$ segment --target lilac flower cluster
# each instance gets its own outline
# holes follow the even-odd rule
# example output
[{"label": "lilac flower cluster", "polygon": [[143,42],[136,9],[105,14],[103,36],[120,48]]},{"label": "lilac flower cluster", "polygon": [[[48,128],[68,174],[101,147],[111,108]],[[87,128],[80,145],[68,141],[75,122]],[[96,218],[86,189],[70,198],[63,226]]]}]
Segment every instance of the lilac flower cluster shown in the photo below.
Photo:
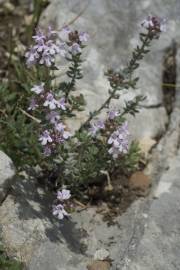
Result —
[{"label": "lilac flower cluster", "polygon": [[27,60],[26,62],[28,67],[30,67],[36,64],[44,65],[48,67],[52,66],[54,64],[55,60],[55,55],[59,54],[63,56],[65,55],[65,44],[56,41],[57,33],[56,31],[52,31],[51,27],[49,27],[47,33],[46,33],[39,29],[36,31],[36,35],[33,36],[33,37],[35,44],[32,46],[30,48],[25,55],[25,56]]},{"label": "lilac flower cluster", "polygon": [[128,151],[129,145],[129,141],[128,139],[129,135],[128,126],[127,122],[124,122],[117,130],[113,132],[108,140],[108,144],[112,145],[110,149],[108,151],[113,157],[115,159],[119,157],[119,155],[124,154],[126,154]]},{"label": "lilac flower cluster", "polygon": [[154,34],[157,35],[162,32],[166,32],[166,19],[155,16],[153,16],[149,15],[144,21],[143,19],[142,26],[145,28],[150,31]]},{"label": "lilac flower cluster", "polygon": [[56,204],[58,205],[53,205],[53,211],[52,211],[54,216],[58,216],[56,217],[61,220],[65,217],[69,216],[68,212],[65,209],[65,205],[66,201],[70,199],[71,195],[69,190],[65,189],[62,189],[62,191],[58,191],[57,194],[57,199],[60,203]]},{"label": "lilac flower cluster", "polygon": [[[69,27],[65,26],[60,32],[54,31],[49,27],[47,32],[38,29],[33,37],[34,41],[34,45],[30,49],[25,55],[27,62],[28,67],[38,64],[43,65],[50,67],[54,65],[55,61],[55,56],[58,54],[65,57],[74,56],[81,53],[84,44],[88,39],[88,34],[85,32],[71,31]],[[60,113],[56,110],[65,111],[67,108],[67,106],[65,97],[57,98],[55,94],[50,90],[45,89],[45,83],[41,83],[33,86],[31,89],[35,96],[32,97],[28,110],[33,111],[37,109],[44,113],[41,115],[44,115],[42,123],[44,127],[39,138],[40,143],[43,147],[45,156],[49,156],[55,152],[57,144],[61,144],[71,136],[70,132],[67,131],[65,126],[61,119]]]},{"label": "lilac flower cluster", "polygon": [[120,115],[119,111],[113,110],[112,110],[108,112],[108,118],[109,120],[113,120]]},{"label": "lilac flower cluster", "polygon": [[[99,131],[105,130],[105,121],[98,119],[96,122],[92,122],[90,123],[89,134],[94,137],[96,136]],[[108,118],[111,122],[113,120],[120,115],[119,111],[115,110],[110,110],[108,113]]]},{"label": "lilac flower cluster", "polygon": [[26,52],[25,56],[27,60],[26,62],[28,67],[30,67],[37,64],[44,65],[48,67],[51,67],[55,62],[55,56],[58,54],[64,57],[68,55],[69,53],[72,55],[76,55],[82,52],[82,44],[84,47],[84,43],[88,41],[89,35],[85,32],[71,31],[70,27],[65,26],[60,32],[54,31],[49,26],[48,31],[47,33],[46,33],[40,29],[37,30],[35,35],[33,37],[35,43],[34,45],[30,47],[29,51]]},{"label": "lilac flower cluster", "polygon": [[36,108],[40,108],[45,114],[45,120],[48,121],[47,126],[51,125],[51,128],[47,129],[44,130],[40,136],[39,139],[44,150],[44,154],[45,156],[49,156],[53,153],[56,148],[56,144],[61,144],[71,136],[70,132],[66,131],[66,126],[61,122],[60,121],[61,117],[59,112],[56,110],[65,111],[66,109],[66,105],[64,96],[59,99],[57,99],[53,92],[45,90],[45,83],[42,83],[38,85],[34,85],[30,90],[36,94],[36,96],[32,98],[29,108],[29,110],[35,110]]},{"label": "lilac flower cluster", "polygon": [[60,31],[59,36],[60,40],[64,42],[66,45],[66,50],[68,55],[68,53],[74,56],[81,53],[82,52],[82,48],[88,40],[89,39],[89,35],[85,32],[71,31],[71,29],[67,26],[66,26]]}]

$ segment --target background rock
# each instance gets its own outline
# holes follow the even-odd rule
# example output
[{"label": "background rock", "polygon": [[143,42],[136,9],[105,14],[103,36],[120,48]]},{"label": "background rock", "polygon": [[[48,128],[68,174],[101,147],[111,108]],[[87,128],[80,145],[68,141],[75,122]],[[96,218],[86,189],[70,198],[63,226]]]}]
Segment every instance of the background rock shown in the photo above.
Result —
[{"label": "background rock", "polygon": [[29,179],[20,179],[14,184],[12,192],[8,196],[0,208],[0,225],[2,241],[7,250],[9,255],[17,257],[25,262],[28,270],[55,270],[59,269],[63,270],[81,270],[86,269],[86,267],[93,258],[96,251],[103,248],[110,252],[110,259],[114,259],[117,264],[117,259],[123,254],[124,249],[131,237],[131,233],[134,225],[137,221],[134,217],[134,213],[139,211],[140,203],[138,202],[122,216],[115,219],[115,225],[110,227],[102,221],[102,216],[96,213],[96,208],[89,208],[84,211],[75,213],[72,215],[71,219],[60,221],[53,217],[51,212],[52,208],[52,204],[54,197],[46,192],[39,188],[35,180]]},{"label": "background rock", "polygon": [[153,146],[155,146],[157,142],[155,140],[145,137],[144,138],[143,137],[141,141],[140,139],[139,145],[142,153],[145,159],[146,162],[148,155],[151,150]]},{"label": "background rock", "polygon": [[[158,185],[157,190],[155,190],[156,197],[157,199],[152,202],[148,215],[147,224],[146,222],[144,234],[136,248],[133,252],[129,252],[129,262],[126,269],[131,270],[147,270],[174,270],[179,268],[180,262],[180,225],[180,209],[179,204],[180,206],[179,192],[180,186],[179,182],[180,168],[179,164],[180,160],[180,155],[179,155],[173,159],[170,166],[169,170],[163,174]],[[156,195],[158,190],[158,196]]]},{"label": "background rock", "polygon": [[1,151],[0,152],[0,204],[6,194],[7,190],[11,187],[13,180],[13,178],[15,174],[15,170],[13,164],[11,160],[6,154]]},{"label": "background rock", "polygon": [[[171,43],[172,39],[180,36],[178,28],[179,24],[177,11],[180,5],[178,1],[173,0],[170,5],[169,1],[156,0],[152,1],[144,0],[137,1],[132,0],[124,1],[93,0],[89,1],[75,0],[70,0],[66,1],[60,0],[53,0],[42,16],[40,24],[44,27],[50,24],[54,24],[56,29],[61,29],[63,25],[68,23],[78,16],[81,11],[84,11],[73,24],[73,28],[81,29],[87,31],[90,35],[90,43],[86,51],[84,67],[84,79],[77,84],[77,89],[84,94],[87,101],[87,107],[85,112],[79,113],[77,119],[73,119],[69,121],[69,125],[72,129],[76,129],[80,124],[84,122],[90,112],[98,108],[107,97],[108,93],[108,83],[103,73],[110,67],[119,68],[125,65],[130,57],[132,49],[138,43],[138,33],[142,30],[140,26],[142,20],[151,12],[163,17],[168,18],[168,28],[167,33],[161,35],[160,40],[153,42],[152,51],[143,60],[137,74],[141,77],[136,91],[132,91],[124,92],[121,101],[111,103],[113,107],[121,108],[124,103],[123,100],[132,99],[135,95],[140,93],[147,96],[147,100],[144,102],[144,106],[137,119],[130,120],[130,125],[134,139],[141,139],[145,134],[150,138],[155,138],[163,133],[167,122],[166,112],[163,107],[162,84],[162,62],[164,51]],[[60,73],[63,73],[61,68]]]}]

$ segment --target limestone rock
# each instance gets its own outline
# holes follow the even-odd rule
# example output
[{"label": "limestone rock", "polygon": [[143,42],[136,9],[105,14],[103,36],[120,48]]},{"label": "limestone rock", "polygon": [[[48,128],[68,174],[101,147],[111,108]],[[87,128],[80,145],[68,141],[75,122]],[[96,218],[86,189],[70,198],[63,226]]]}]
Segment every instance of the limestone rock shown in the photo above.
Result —
[{"label": "limestone rock", "polygon": [[8,189],[10,188],[13,181],[13,178],[15,174],[15,169],[11,160],[6,154],[1,151],[0,152],[0,204],[3,199]]},{"label": "limestone rock", "polygon": [[134,254],[135,255],[130,258],[130,262],[127,269],[132,270],[136,269],[141,270],[153,270],[157,269],[174,270],[178,269],[180,264],[180,254],[179,250],[180,246],[180,235],[179,231],[180,217],[180,211],[179,204],[180,206],[179,190],[180,186],[179,182],[180,168],[179,164],[180,160],[180,152],[177,157],[174,158],[172,163],[168,171],[164,172],[160,180],[156,194],[157,195],[156,200],[153,201],[150,208],[148,216],[149,216],[148,221],[146,225],[144,234],[139,243]]},{"label": "limestone rock", "polygon": [[[125,100],[130,100],[137,94],[142,94],[148,97],[144,103],[145,107],[141,112],[139,117],[133,119],[130,123],[131,129],[133,130],[132,135],[134,139],[140,139],[145,135],[152,139],[155,138],[164,132],[167,121],[166,111],[162,105],[163,99],[161,88],[162,88],[162,61],[165,48],[170,45],[172,38],[178,36],[174,18],[170,11],[171,7],[174,6],[173,12],[175,13],[175,7],[179,5],[176,0],[170,5],[167,1],[166,6],[162,0],[157,0],[152,5],[151,1],[137,0],[122,1],[94,0],[89,1],[75,0],[70,0],[66,1],[60,0],[53,0],[42,15],[40,24],[45,27],[53,23],[57,29],[61,29],[63,25],[77,18],[71,27],[87,31],[90,35],[90,41],[85,53],[84,57],[86,61],[83,63],[84,78],[77,83],[77,91],[83,93],[87,102],[87,107],[85,112],[78,113],[76,119],[72,119],[68,121],[70,128],[74,131],[86,120],[90,112],[98,108],[108,96],[108,90],[109,86],[104,74],[107,69],[112,67],[116,69],[126,65],[127,61],[130,57],[132,49],[138,43],[138,33],[142,30],[140,26],[142,20],[148,13],[153,12],[157,13],[157,9],[161,16],[167,16],[169,20],[168,29],[168,34],[162,34],[161,38],[153,43],[152,50],[144,59],[141,63],[136,75],[141,77],[136,90],[124,91],[121,95],[121,101],[112,102],[111,107],[122,108]],[[58,63],[60,69],[60,73],[62,73],[61,63]],[[63,78],[61,74],[57,80]],[[83,11],[80,16],[78,16],[81,11]]]},{"label": "limestone rock", "polygon": [[139,142],[139,146],[143,155],[144,155],[144,158],[147,159],[148,155],[152,148],[156,143],[156,140],[146,137],[142,138]]},{"label": "limestone rock", "polygon": [[108,251],[105,249],[100,249],[96,251],[94,255],[94,259],[97,260],[104,260],[108,258],[109,256],[109,251]]},{"label": "limestone rock", "polygon": [[166,130],[166,126],[168,122],[168,118],[164,107],[158,107],[160,108],[155,108],[151,109],[143,108],[140,111],[135,117],[129,116],[127,117],[131,136],[135,139],[139,141],[140,141],[145,137],[149,139],[149,140],[161,137],[165,131]]}]

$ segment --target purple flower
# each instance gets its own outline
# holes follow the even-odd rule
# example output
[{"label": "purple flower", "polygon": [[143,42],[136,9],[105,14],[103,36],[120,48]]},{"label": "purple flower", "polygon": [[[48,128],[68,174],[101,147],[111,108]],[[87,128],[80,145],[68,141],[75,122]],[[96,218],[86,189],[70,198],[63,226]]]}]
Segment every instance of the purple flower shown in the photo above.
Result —
[{"label": "purple flower", "polygon": [[73,135],[69,132],[64,130],[66,129],[65,128],[66,126],[62,123],[55,123],[55,130],[59,132],[61,134],[57,134],[56,139],[56,141],[60,143],[65,142],[63,141],[68,139]]},{"label": "purple flower", "polygon": [[108,150],[108,153],[112,155],[114,159],[118,158],[118,157],[120,153],[119,154],[119,149],[113,146]]},{"label": "purple flower", "polygon": [[51,40],[47,41],[45,51],[47,55],[48,53],[53,56],[56,54],[58,54],[60,51],[59,46],[54,43],[54,41]]},{"label": "purple flower", "polygon": [[96,136],[97,133],[99,129],[97,127],[94,123],[92,123],[90,128],[89,131],[89,132],[93,137]]},{"label": "purple flower", "polygon": [[51,143],[53,141],[50,135],[50,132],[47,130],[45,130],[40,137],[39,140],[43,146],[47,144],[47,143]]},{"label": "purple flower", "polygon": [[65,207],[61,204],[57,204],[59,205],[54,205],[53,208],[53,214],[55,217],[56,215],[58,219],[61,220],[65,217],[68,216],[69,216],[69,215],[64,208]]},{"label": "purple flower", "polygon": [[60,144],[64,143],[64,138],[63,140],[62,134],[56,134],[54,139],[56,143]]},{"label": "purple flower", "polygon": [[120,132],[126,135],[129,135],[130,134],[128,128],[128,123],[126,120],[119,129]]},{"label": "purple flower", "polygon": [[104,121],[100,120],[96,121],[98,122],[92,123],[91,122],[91,127],[90,127],[89,131],[92,136],[95,136],[100,129],[104,129],[105,128]]},{"label": "purple flower", "polygon": [[66,126],[62,123],[55,123],[55,129],[60,132],[64,132],[64,130]]},{"label": "purple flower", "polygon": [[71,197],[70,190],[64,189],[61,190],[63,191],[58,191],[57,194],[57,199],[61,201],[67,200]]},{"label": "purple flower", "polygon": [[62,28],[61,32],[62,31],[69,34],[71,31],[70,27],[67,25],[66,25]]},{"label": "purple flower", "polygon": [[63,55],[65,54],[64,49],[64,44],[59,44],[54,38],[54,34],[56,34],[56,31],[52,31],[52,30],[49,26],[48,32],[46,35],[42,30],[38,30],[36,31],[36,35],[32,36],[35,42],[34,46],[30,48],[30,50],[24,55],[27,59],[27,65],[30,66],[34,65],[38,63],[41,65],[45,65],[45,66],[49,67],[53,65],[55,61],[55,55],[59,54]]},{"label": "purple flower", "polygon": [[45,50],[42,54],[42,55],[39,61],[39,64],[44,65],[48,67],[50,67],[55,61],[54,56],[50,55],[49,51],[47,50]]},{"label": "purple flower", "polygon": [[141,24],[144,28],[149,29],[151,27],[153,27],[153,22],[152,24],[151,16],[148,16],[147,18],[143,20]]},{"label": "purple flower", "polygon": [[33,47],[34,51],[37,51],[38,55],[38,58],[40,58],[40,53],[41,53],[46,49],[46,45],[43,43],[44,44],[40,44],[36,45]]},{"label": "purple flower", "polygon": [[43,44],[46,39],[46,37],[42,30],[41,29],[37,29],[36,32],[36,36],[35,34],[32,38],[36,41],[34,42],[39,43]]},{"label": "purple flower", "polygon": [[63,96],[61,99],[57,101],[57,107],[63,110],[66,110],[65,98]]},{"label": "purple flower", "polygon": [[85,32],[80,32],[79,35],[79,40],[82,42],[87,42],[89,38],[89,35]]},{"label": "purple flower", "polygon": [[108,112],[108,117],[111,121],[112,120],[118,116],[119,116],[119,112],[114,110],[112,110]]},{"label": "purple flower", "polygon": [[105,128],[104,121],[100,120],[99,119],[96,123],[96,126],[100,129],[104,129]]},{"label": "purple flower", "polygon": [[129,134],[127,123],[128,122],[124,122],[117,130],[113,132],[108,140],[108,144],[111,144],[112,146],[108,151],[113,157],[114,158],[119,158],[117,157],[121,154],[124,154],[128,152],[129,146],[129,142],[128,138]]},{"label": "purple flower", "polygon": [[65,216],[69,216],[69,215],[64,208],[64,205],[62,203],[67,200],[71,198],[70,190],[64,189],[61,190],[63,191],[58,191],[57,194],[57,201],[58,199],[61,203],[62,204],[54,205],[53,208],[53,215],[57,216],[60,220],[64,218]]},{"label": "purple flower", "polygon": [[27,58],[26,63],[28,67],[30,67],[36,64],[39,57],[39,55],[37,51],[34,47],[31,47],[27,53],[26,51],[25,57]]},{"label": "purple flower", "polygon": [[47,114],[46,119],[50,121],[50,123],[54,124],[58,123],[57,122],[60,118],[60,117],[59,113],[55,111],[51,111],[51,112]]},{"label": "purple flower", "polygon": [[165,32],[166,32],[166,19],[155,16],[153,16],[149,15],[141,24],[143,27],[154,32],[154,33]]},{"label": "purple flower", "polygon": [[44,148],[43,154],[48,157],[49,156],[50,156],[52,152],[50,147],[46,146]]},{"label": "purple flower", "polygon": [[32,98],[30,102],[30,104],[28,108],[29,112],[31,110],[35,110],[38,106],[39,107],[35,98]]},{"label": "purple flower", "polygon": [[48,94],[45,101],[43,105],[46,107],[48,107],[52,110],[54,110],[56,108],[57,104],[57,102],[52,93],[48,93]]},{"label": "purple flower", "polygon": [[37,93],[35,94],[39,94],[43,92],[44,91],[44,87],[45,83],[41,83],[40,85],[34,85],[31,89],[31,91]]},{"label": "purple flower", "polygon": [[73,54],[71,55],[75,55],[74,56],[82,52],[80,45],[77,43],[73,43],[72,46],[69,47],[69,52]]},{"label": "purple flower", "polygon": [[62,135],[63,137],[63,139],[67,140],[68,139],[73,135],[69,132],[68,131],[64,131]]}]

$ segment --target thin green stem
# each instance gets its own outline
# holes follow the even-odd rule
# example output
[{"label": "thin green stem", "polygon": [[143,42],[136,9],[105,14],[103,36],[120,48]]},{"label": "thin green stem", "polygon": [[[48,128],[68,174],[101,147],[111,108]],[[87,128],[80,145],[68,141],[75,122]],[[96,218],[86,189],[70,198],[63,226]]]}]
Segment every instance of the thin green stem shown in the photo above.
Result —
[{"label": "thin green stem", "polygon": [[71,68],[67,73],[67,74],[71,79],[68,85],[67,86],[65,96],[66,100],[68,100],[69,95],[71,91],[72,91],[75,86],[76,82],[76,80],[80,74],[79,73],[80,59],[80,55],[76,55],[78,56],[72,56],[72,64]]},{"label": "thin green stem", "polygon": [[149,46],[148,45],[152,38],[151,37],[150,33],[149,32],[144,40],[144,42],[142,42],[142,46],[140,47],[138,51],[130,61],[128,66],[126,70],[127,73],[131,75],[136,68],[137,65],[139,60],[142,58],[140,57],[143,57],[145,53],[144,52],[145,48]]}]

